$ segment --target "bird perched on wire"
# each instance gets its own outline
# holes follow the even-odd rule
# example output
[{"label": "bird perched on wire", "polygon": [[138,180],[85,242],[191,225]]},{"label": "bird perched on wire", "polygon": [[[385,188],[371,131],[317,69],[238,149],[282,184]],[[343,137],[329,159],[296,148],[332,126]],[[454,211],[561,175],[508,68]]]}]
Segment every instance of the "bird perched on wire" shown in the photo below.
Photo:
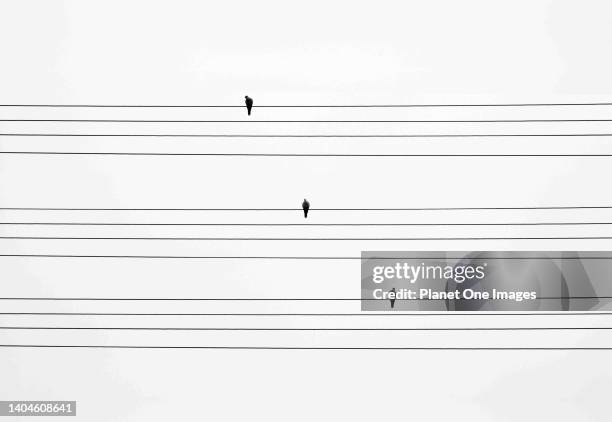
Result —
[{"label": "bird perched on wire", "polygon": [[390,292],[395,293],[389,298],[390,302],[390,305],[392,309],[394,308],[395,300],[396,300],[395,295],[396,290],[397,289],[393,288],[388,292],[392,293]]},{"label": "bird perched on wire", "polygon": [[310,203],[306,200],[308,199],[304,199],[303,204],[302,202],[302,206],[304,213],[304,218],[307,218],[308,212],[310,207]]},{"label": "bird perched on wire", "polygon": [[246,97],[245,95],[245,102],[247,109],[248,114],[249,116],[251,115],[251,111],[253,104],[253,99],[251,98],[247,95]]}]

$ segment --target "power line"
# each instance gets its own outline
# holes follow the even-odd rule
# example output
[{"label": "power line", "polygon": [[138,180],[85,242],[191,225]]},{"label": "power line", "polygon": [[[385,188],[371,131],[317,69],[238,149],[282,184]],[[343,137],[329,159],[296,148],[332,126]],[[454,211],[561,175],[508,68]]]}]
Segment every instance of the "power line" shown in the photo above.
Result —
[{"label": "power line", "polygon": [[[206,259],[223,260],[227,259],[236,260],[369,260],[373,259],[384,260],[417,259],[463,259],[465,256],[454,257],[450,256],[432,257],[406,256],[403,257],[373,256],[362,257],[358,256],[234,256],[212,255],[195,256],[191,255],[88,255],[66,254],[0,254],[0,257],[11,258],[76,258],[99,259]],[[612,256],[590,256],[586,257],[566,256],[561,256],[555,257],[551,256],[527,257],[486,257],[487,260],[499,259],[506,260],[548,260],[552,259],[573,260],[612,260]]]},{"label": "power line", "polygon": [[612,315],[612,312],[590,311],[564,311],[558,312],[544,311],[522,312],[496,312],[484,311],[476,313],[468,313],[457,311],[433,312],[429,311],[415,312],[395,312],[381,311],[382,313],[363,312],[361,313],[158,313],[145,313],[101,312],[0,312],[0,315],[27,316],[41,315],[50,316],[191,316],[222,316],[239,317],[244,316],[255,317],[288,317],[292,316],[307,317],[395,317],[403,316],[414,317],[445,316],[451,317],[464,316],[566,316],[593,316]]},{"label": "power line", "polygon": [[458,240],[462,241],[467,240],[576,240],[611,240],[612,236],[549,236],[488,237],[405,237],[401,238],[387,237],[73,237],[51,236],[0,236],[0,240],[111,240],[115,241],[122,240],[145,241],[445,241]]},{"label": "power line", "polygon": [[[612,105],[612,102],[567,102],[563,103],[481,103],[477,104],[457,103],[417,104],[357,104],[335,105],[331,104],[315,105],[257,105],[253,108],[409,108],[432,107],[543,107],[566,106],[607,106]],[[0,107],[20,107],[61,108],[245,108],[245,105],[178,105],[168,104],[166,105],[136,104],[31,104],[0,104]]]},{"label": "power line", "polygon": [[[1,301],[99,301],[109,301],[113,302],[120,301],[133,301],[144,302],[148,301],[167,302],[187,301],[185,302],[203,301],[207,302],[218,301],[247,301],[251,302],[264,301],[360,301],[375,301],[386,302],[390,299],[366,298],[269,298],[153,298],[133,297],[129,298],[111,297],[0,297]],[[562,299],[612,299],[612,296],[554,296],[552,297],[537,297],[537,299],[553,300]],[[414,299],[405,298],[396,300],[401,301],[436,301],[440,300],[445,301],[448,299],[416,298]],[[512,300],[510,299],[488,299],[491,300]]]},{"label": "power line", "polygon": [[612,225],[612,222],[531,222],[475,223],[105,223],[83,222],[0,222],[0,225],[12,225],[77,226],[231,226],[253,226],[274,227],[279,226],[294,227],[292,226],[301,227],[314,226],[312,227],[361,226],[365,227],[374,226],[461,226],[563,226],[586,225]]},{"label": "power line", "polygon": [[320,153],[211,153],[179,153],[157,152],[82,152],[60,151],[0,151],[0,154],[7,155],[82,155],[105,156],[201,156],[224,157],[423,157],[468,157],[472,158],[479,157],[505,157],[509,158],[528,157],[612,157],[612,154],[607,153],[591,154],[582,153],[566,154],[499,154],[382,154],[378,153],[360,154]]},{"label": "power line", "polygon": [[234,138],[257,139],[285,138],[290,139],[311,138],[324,138],[328,139],[335,138],[351,139],[384,138],[398,139],[405,138],[479,138],[490,137],[494,138],[517,137],[605,137],[612,136],[612,133],[569,133],[547,134],[500,134],[496,133],[490,134],[228,134],[224,133],[220,134],[136,134],[132,133],[126,134],[105,133],[107,134],[93,133],[0,133],[0,137],[134,137],[165,138]]},{"label": "power line", "polygon": [[496,119],[430,120],[329,120],[166,120],[144,119],[0,119],[1,122],[53,122],[64,123],[68,122],[79,123],[543,123],[588,122],[611,122],[612,119]]},{"label": "power line", "polygon": [[[384,207],[378,208],[310,208],[310,211],[391,211],[450,211],[483,210],[565,210],[588,209],[612,209],[612,205],[576,206],[508,206],[486,207],[423,207],[401,208]],[[21,211],[284,211],[302,211],[302,208],[94,208],[60,207],[0,207],[0,210]]]},{"label": "power line", "polygon": [[296,328],[285,328],[275,327],[269,328],[247,327],[94,327],[72,326],[0,326],[0,330],[52,330],[107,331],[264,331],[358,331],[378,331],[382,332],[387,331],[421,331],[425,332],[432,331],[527,331],[553,331],[612,330],[612,327],[446,327],[424,328],[420,327],[400,328],[330,328],[318,327]]}]

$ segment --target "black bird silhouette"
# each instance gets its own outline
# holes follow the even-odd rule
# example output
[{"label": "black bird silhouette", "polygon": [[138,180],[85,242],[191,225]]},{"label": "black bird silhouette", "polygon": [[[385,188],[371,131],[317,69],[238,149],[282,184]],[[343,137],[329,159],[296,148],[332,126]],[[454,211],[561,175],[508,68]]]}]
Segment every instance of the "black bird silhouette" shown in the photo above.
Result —
[{"label": "black bird silhouette", "polygon": [[[390,300],[390,305],[392,309],[394,308],[395,300],[396,300],[394,295],[393,298],[388,299]],[[397,289],[393,288],[388,292],[392,292],[395,293]]]},{"label": "black bird silhouette", "polygon": [[245,96],[245,103],[247,108],[248,114],[249,115],[251,115],[251,111],[253,104],[253,99],[248,96]]},{"label": "black bird silhouette", "polygon": [[302,204],[302,206],[304,213],[304,218],[307,218],[307,216],[310,206],[310,204],[305,198]]}]

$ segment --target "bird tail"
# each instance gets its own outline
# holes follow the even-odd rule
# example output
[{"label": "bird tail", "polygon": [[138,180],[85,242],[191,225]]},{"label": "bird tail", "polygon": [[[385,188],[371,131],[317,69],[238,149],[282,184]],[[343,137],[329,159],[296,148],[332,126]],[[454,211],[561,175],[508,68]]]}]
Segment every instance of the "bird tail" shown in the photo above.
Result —
[{"label": "bird tail", "polygon": [[309,209],[304,209],[304,218],[307,218],[308,210]]}]

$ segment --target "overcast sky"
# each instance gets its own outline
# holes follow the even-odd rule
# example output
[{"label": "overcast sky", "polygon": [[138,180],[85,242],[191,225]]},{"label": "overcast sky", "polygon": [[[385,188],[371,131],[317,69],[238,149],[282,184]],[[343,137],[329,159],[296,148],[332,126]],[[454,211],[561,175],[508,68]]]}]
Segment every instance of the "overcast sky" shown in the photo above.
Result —
[{"label": "overcast sky", "polygon": [[277,1],[228,1],[215,4],[198,1],[165,2],[161,1],[7,1],[2,4],[3,55],[1,89],[3,100],[20,102],[47,101],[214,103],[235,103],[247,91],[261,102],[399,102],[504,98],[517,99],[598,98],[610,93],[612,84],[606,76],[612,71],[609,55],[605,54],[610,44],[610,4],[605,1],[516,1],[508,2],[472,1],[314,1],[304,3]]},{"label": "overcast sky", "polygon": [[[605,1],[222,1],[2,1],[0,8],[0,104],[177,104],[242,105],[245,94],[256,99],[252,120],[311,119],[609,118],[609,108],[344,110],[256,108],[268,104],[369,104],[610,101],[612,92],[612,3]],[[257,420],[398,419],[474,421],[507,420],[609,420],[604,393],[612,387],[606,354],[555,353],[444,353],[174,351],[0,350],[0,399],[76,399],[82,420]],[[0,206],[103,207],[175,207],[298,208],[306,196],[315,208],[454,206],[610,205],[609,162],[603,159],[417,159],[14,156],[0,156]],[[360,297],[359,262],[139,261],[2,259],[1,296],[186,297]],[[287,153],[610,152],[607,139],[531,138],[421,141],[389,140],[263,140],[2,137],[1,151],[269,152]],[[610,241],[384,242],[104,242],[1,240],[0,253],[150,254],[191,255],[358,255],[365,250],[609,250]],[[1,343],[187,344],[284,344],[318,346],[327,344],[532,345],[541,340],[550,345],[607,344],[605,334],[536,337],[532,335],[372,337],[295,334],[49,333],[0,332]],[[450,124],[91,124],[0,122],[0,132],[45,133],[247,133],[251,134],[558,133],[611,132],[611,124],[454,125]],[[504,228],[370,229],[308,228],[147,228],[1,227],[2,235],[149,236],[514,236],[520,232]],[[69,304],[1,303],[12,311],[51,310],[289,312],[359,312],[359,303]],[[1,221],[198,222],[304,222],[300,213],[50,213],[4,212]],[[308,222],[575,220],[610,218],[605,211],[545,213],[313,213]],[[1,109],[1,118],[248,119],[244,109]],[[364,321],[332,319],[58,319],[3,316],[1,324],[252,326],[357,326]],[[609,236],[604,228],[563,229],[569,235]],[[507,324],[583,323],[569,318],[564,321],[504,319]],[[451,319],[407,320],[406,324],[447,326]],[[559,230],[522,229],[526,235],[559,235]],[[465,325],[497,324],[501,321],[466,317]],[[370,324],[390,324],[384,317]]]}]

